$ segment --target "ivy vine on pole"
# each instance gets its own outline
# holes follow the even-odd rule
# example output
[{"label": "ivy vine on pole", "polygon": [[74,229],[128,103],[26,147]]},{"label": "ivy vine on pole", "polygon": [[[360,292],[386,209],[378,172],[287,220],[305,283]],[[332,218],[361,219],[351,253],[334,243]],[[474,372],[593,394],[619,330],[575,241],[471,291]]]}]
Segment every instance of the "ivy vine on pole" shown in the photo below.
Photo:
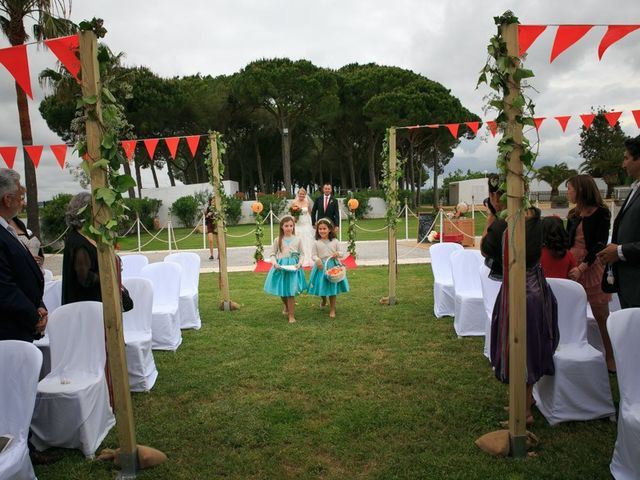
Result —
[{"label": "ivy vine on pole", "polygon": [[[111,57],[109,50],[105,48],[98,50],[97,58],[101,75],[101,84],[97,95],[85,97],[80,95],[76,103],[76,109],[81,118],[96,121],[102,133],[99,159],[88,159],[86,135],[82,134],[75,148],[83,159],[81,167],[89,177],[91,169],[101,168],[106,172],[106,185],[93,191],[97,211],[92,212],[92,218],[104,218],[103,213],[110,212],[110,219],[105,223],[84,222],[83,230],[87,235],[95,240],[112,246],[117,242],[119,225],[127,218],[123,194],[136,185],[135,181],[130,175],[120,174],[120,167],[127,161],[118,148],[118,130],[122,123],[123,108],[105,85],[105,81],[102,76],[108,68]],[[94,19],[80,23],[80,31],[93,31],[98,38],[104,37],[106,33],[101,19]],[[101,107],[99,112],[97,106]]]},{"label": "ivy vine on pole", "polygon": [[254,259],[258,262],[264,260],[264,248],[263,244],[264,230],[263,231],[264,218],[261,212],[257,212],[255,215],[255,220],[256,224],[255,228],[256,248],[254,255]]},{"label": "ivy vine on pole", "polygon": [[[507,45],[501,31],[500,25],[519,24],[518,18],[510,11],[506,11],[502,16],[494,17],[494,21],[497,26],[497,33],[491,38],[487,48],[488,54],[487,62],[480,72],[477,87],[484,82],[494,91],[487,96],[488,101],[485,110],[495,110],[497,114],[495,120],[503,134],[498,144],[497,168],[501,174],[501,182],[500,189],[506,192],[506,178],[508,170],[508,162],[510,153],[519,147],[521,152],[520,159],[526,171],[522,176],[527,190],[527,173],[535,171],[534,165],[537,154],[533,151],[529,140],[523,135],[521,142],[517,143],[512,134],[506,127],[507,121],[506,108],[512,108],[521,112],[515,119],[520,125],[535,127],[534,118],[534,110],[535,106],[530,98],[521,91],[531,87],[525,83],[526,79],[534,77],[534,73],[528,69],[522,68],[521,58],[514,56],[510,56],[507,51]],[[517,90],[517,84],[520,84],[520,90],[511,103],[507,103],[507,98],[510,92]],[[526,194],[523,198],[523,208],[529,208],[530,204]]]},{"label": "ivy vine on pole", "polygon": [[394,178],[391,178],[390,168],[389,141],[390,129],[387,129],[383,141],[382,154],[382,185],[385,192],[386,208],[386,216],[387,227],[395,229],[398,222],[398,213],[399,201],[397,184],[401,177],[403,169],[403,160],[397,155],[397,168],[395,172]]},{"label": "ivy vine on pole", "polygon": [[213,217],[212,217],[214,224],[221,220],[225,233],[227,228],[226,218],[225,214],[228,202],[227,200],[223,182],[225,168],[223,158],[226,152],[226,143],[224,142],[220,133],[215,131],[210,131],[208,135],[215,135],[216,145],[218,152],[218,158],[219,182],[215,185],[213,176],[210,144],[208,142],[204,154],[204,161],[209,180],[214,190],[213,195],[220,197],[220,212],[215,206],[215,201],[212,209]]}]

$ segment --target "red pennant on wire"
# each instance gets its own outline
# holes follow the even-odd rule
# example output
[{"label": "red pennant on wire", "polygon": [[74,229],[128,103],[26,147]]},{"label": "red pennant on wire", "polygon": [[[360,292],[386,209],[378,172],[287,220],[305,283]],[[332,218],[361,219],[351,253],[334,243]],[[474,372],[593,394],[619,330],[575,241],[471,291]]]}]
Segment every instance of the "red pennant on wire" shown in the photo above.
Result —
[{"label": "red pennant on wire", "polygon": [[79,35],[75,35],[57,38],[43,41],[47,46],[74,78],[80,83],[79,77],[80,67],[81,67],[78,55],[79,49]]},{"label": "red pennant on wire", "polygon": [[457,123],[453,123],[455,124],[445,124],[445,125],[449,130],[453,137],[457,139],[458,135],[459,124]]},{"label": "red pennant on wire", "polygon": [[429,124],[425,126],[428,128],[434,129],[438,129],[440,126],[440,124]]},{"label": "red pennant on wire", "polygon": [[470,128],[474,135],[477,134],[479,127],[481,122],[465,122],[465,125]]},{"label": "red pennant on wire", "polygon": [[194,156],[195,157],[200,139],[200,135],[192,135],[194,136],[189,136],[185,137],[193,157]]},{"label": "red pennant on wire", "polygon": [[32,145],[30,146],[23,146],[26,152],[30,158],[36,169],[39,165],[44,146],[40,145]]},{"label": "red pennant on wire", "polygon": [[411,126],[407,127],[408,130],[412,130],[415,129],[420,128],[420,125],[413,125],[415,126]]},{"label": "red pennant on wire", "polygon": [[616,124],[620,116],[621,116],[622,112],[607,112],[603,114],[607,120],[609,124],[612,128],[615,127]]},{"label": "red pennant on wire", "polygon": [[0,153],[5,163],[9,169],[13,169],[17,148],[16,146],[0,146]]},{"label": "red pennant on wire", "polygon": [[640,25],[609,25],[607,30],[600,43],[598,49],[598,58],[601,60],[604,53],[612,44],[620,40],[630,33],[640,28]]},{"label": "red pennant on wire", "polygon": [[152,160],[154,156],[157,145],[160,139],[156,138],[151,138],[153,139],[144,139],[143,141],[149,155],[149,158]]},{"label": "red pennant on wire", "polygon": [[136,148],[137,140],[124,140],[120,142],[125,153],[126,157],[129,162],[132,158]]},{"label": "red pennant on wire", "polygon": [[66,157],[67,149],[67,144],[60,144],[58,145],[50,145],[50,148],[54,155],[61,169],[64,169],[64,165]]},{"label": "red pennant on wire", "polygon": [[178,145],[180,138],[181,137],[170,137],[164,139],[168,149],[171,156],[174,161],[177,151]]},{"label": "red pennant on wire", "polygon": [[17,46],[0,49],[0,61],[14,78],[16,82],[25,93],[32,99],[33,98],[31,87],[30,76],[27,53],[26,45],[19,45]]},{"label": "red pennant on wire", "polygon": [[544,32],[547,27],[546,25],[518,25],[519,45],[519,55],[521,58],[542,32]]},{"label": "red pennant on wire", "polygon": [[554,61],[559,55],[578,41],[594,26],[592,25],[560,25],[557,30],[550,58],[550,63]]},{"label": "red pennant on wire", "polygon": [[534,120],[534,124],[536,129],[539,130],[540,127],[543,122],[546,118],[547,117],[536,117],[532,120]]},{"label": "red pennant on wire", "polygon": [[590,128],[591,125],[595,117],[595,114],[581,114],[580,117],[586,129]]},{"label": "red pennant on wire", "polygon": [[494,121],[487,121],[487,126],[488,126],[493,137],[495,137],[497,133],[497,123]]},{"label": "red pennant on wire", "polygon": [[640,110],[633,110],[632,113],[637,125],[639,129],[640,127]]},{"label": "red pennant on wire", "polygon": [[571,116],[555,116],[557,117],[553,117],[557,120],[561,127],[563,132],[566,132],[567,125],[569,120],[570,120]]}]

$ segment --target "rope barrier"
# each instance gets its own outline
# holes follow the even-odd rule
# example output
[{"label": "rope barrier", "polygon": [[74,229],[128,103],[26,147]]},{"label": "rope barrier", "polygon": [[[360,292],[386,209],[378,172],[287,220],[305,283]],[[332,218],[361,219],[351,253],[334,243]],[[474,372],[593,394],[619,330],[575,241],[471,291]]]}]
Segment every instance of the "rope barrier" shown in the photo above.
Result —
[{"label": "rope barrier", "polygon": [[233,238],[240,238],[248,236],[252,234],[255,234],[256,229],[254,227],[254,229],[244,234],[238,235],[232,235],[228,233],[227,232],[227,236]]},{"label": "rope barrier", "polygon": [[156,235],[152,234],[145,226],[141,221],[141,224],[146,233],[152,236],[151,240],[158,240],[164,243],[168,244],[169,242],[158,237],[166,227],[162,227],[158,232]]},{"label": "rope barrier", "polygon": [[427,240],[428,240],[428,236],[429,234],[433,229],[438,219],[438,217],[443,213],[440,210],[434,219],[429,229],[421,240],[417,242],[415,246],[411,248],[402,255],[398,256],[398,258],[403,258],[407,256],[411,253]]},{"label": "rope barrier", "polygon": [[43,249],[49,247],[53,245],[59,241],[65,236],[68,231],[70,227],[67,227],[63,233],[56,239],[48,244],[44,245],[41,245],[41,249],[42,247]]},{"label": "rope barrier", "polygon": [[363,231],[371,233],[379,232],[384,230],[388,229],[388,225],[385,226],[379,229],[366,229],[358,225],[356,221],[355,226],[355,227]]},{"label": "rope barrier", "polygon": [[175,239],[175,236],[173,240],[173,241],[177,248],[177,243],[185,240],[194,234],[197,230],[200,225],[198,223],[189,234],[180,239]]},{"label": "rope barrier", "polygon": [[[464,232],[460,229],[458,228],[456,224],[449,219],[447,218],[446,220],[450,221],[449,222],[453,227],[455,229],[459,232],[463,234],[465,236],[469,238],[471,238],[475,240],[475,235],[470,235]],[[442,236],[442,231],[441,234]]]}]

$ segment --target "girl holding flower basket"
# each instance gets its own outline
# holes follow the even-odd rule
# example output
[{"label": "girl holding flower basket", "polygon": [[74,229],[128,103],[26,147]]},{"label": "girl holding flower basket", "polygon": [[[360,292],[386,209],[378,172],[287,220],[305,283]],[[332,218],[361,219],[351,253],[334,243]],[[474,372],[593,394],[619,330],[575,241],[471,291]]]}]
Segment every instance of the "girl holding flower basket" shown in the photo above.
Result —
[{"label": "girl holding flower basket", "polygon": [[339,243],[335,236],[333,223],[328,218],[322,218],[316,222],[315,242],[312,248],[312,257],[314,264],[310,277],[308,293],[317,296],[321,297],[320,309],[326,306],[328,297],[330,306],[329,317],[335,319],[336,311],[336,295],[350,291],[346,275],[346,270],[339,260],[341,253],[339,249]]}]

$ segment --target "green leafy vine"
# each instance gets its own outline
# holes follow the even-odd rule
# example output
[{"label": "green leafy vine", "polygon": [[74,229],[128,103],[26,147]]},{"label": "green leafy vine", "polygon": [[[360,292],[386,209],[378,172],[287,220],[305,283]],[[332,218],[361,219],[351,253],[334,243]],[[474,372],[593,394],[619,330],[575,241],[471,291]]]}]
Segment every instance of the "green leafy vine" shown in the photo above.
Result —
[{"label": "green leafy vine", "polygon": [[264,222],[264,218],[261,212],[257,212],[259,213],[255,213],[255,220],[256,224],[255,229],[256,249],[254,254],[254,258],[256,262],[264,260],[264,247],[263,242],[264,232],[263,228]]},{"label": "green leafy vine", "polygon": [[397,225],[398,221],[399,198],[398,193],[398,182],[401,177],[403,168],[403,161],[400,157],[396,155],[397,161],[395,174],[392,179],[390,171],[389,141],[390,129],[386,129],[385,136],[383,141],[382,156],[382,186],[385,192],[387,209],[385,215],[388,227],[395,229]]},{"label": "green leafy vine", "polygon": [[214,196],[218,196],[220,199],[220,210],[218,211],[215,207],[215,201],[212,209],[213,213],[213,221],[217,223],[221,220],[225,232],[227,227],[225,214],[227,203],[228,204],[223,182],[225,168],[224,165],[223,158],[226,152],[226,143],[223,141],[222,136],[219,132],[209,132],[210,134],[214,134],[216,139],[216,147],[218,151],[218,161],[219,181],[217,185],[214,184],[214,181],[212,169],[212,161],[210,143],[208,143],[204,153],[204,161],[209,180],[213,187],[214,191]]},{"label": "green leafy vine", "polygon": [[[520,150],[520,156],[525,172],[522,176],[526,189],[529,172],[535,172],[534,165],[537,154],[533,151],[529,140],[523,135],[521,141],[517,142],[512,133],[507,127],[508,119],[506,109],[511,108],[516,111],[515,121],[522,126],[535,126],[534,119],[534,110],[535,106],[530,98],[523,93],[524,89],[531,88],[525,80],[534,77],[533,71],[521,67],[522,63],[520,57],[508,55],[506,42],[502,34],[501,25],[519,24],[518,18],[514,16],[512,12],[508,11],[501,16],[493,18],[498,27],[497,34],[492,37],[487,48],[488,58],[486,65],[481,69],[477,86],[485,82],[493,91],[487,98],[486,110],[495,110],[497,114],[495,120],[502,133],[502,137],[498,144],[497,166],[502,175],[502,182],[499,188],[506,192],[506,178],[508,171],[508,161],[511,154],[514,150]],[[521,86],[509,104],[507,98],[513,89],[517,89]],[[530,208],[529,199],[525,196],[523,200],[523,208]]]}]

